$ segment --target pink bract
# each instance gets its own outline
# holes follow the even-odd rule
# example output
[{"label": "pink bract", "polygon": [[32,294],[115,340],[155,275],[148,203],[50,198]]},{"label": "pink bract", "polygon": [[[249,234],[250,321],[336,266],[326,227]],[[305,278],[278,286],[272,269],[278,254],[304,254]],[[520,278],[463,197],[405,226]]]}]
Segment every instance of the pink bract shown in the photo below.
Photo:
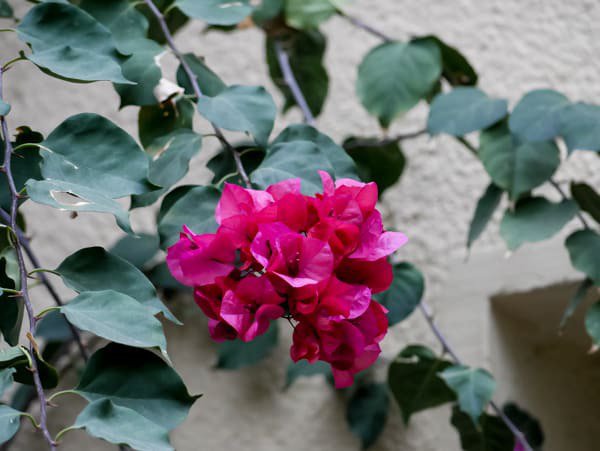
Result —
[{"label": "pink bract", "polygon": [[237,339],[248,342],[265,333],[273,320],[284,317],[295,325],[290,353],[292,360],[325,361],[331,365],[336,387],[347,387],[353,383],[354,375],[372,365],[380,353],[379,343],[385,336],[388,326],[386,309],[372,298],[372,294],[386,290],[392,282],[392,267],[386,258],[407,242],[405,234],[384,231],[381,215],[376,209],[378,193],[376,184],[346,179],[333,180],[328,173],[320,171],[324,192],[312,196],[302,195],[300,179],[284,180],[261,191],[226,183],[214,217],[219,227],[215,233],[197,235],[185,225],[178,242],[168,249],[167,263],[173,275],[179,282],[194,288],[195,301],[209,319],[209,333],[217,341]]}]

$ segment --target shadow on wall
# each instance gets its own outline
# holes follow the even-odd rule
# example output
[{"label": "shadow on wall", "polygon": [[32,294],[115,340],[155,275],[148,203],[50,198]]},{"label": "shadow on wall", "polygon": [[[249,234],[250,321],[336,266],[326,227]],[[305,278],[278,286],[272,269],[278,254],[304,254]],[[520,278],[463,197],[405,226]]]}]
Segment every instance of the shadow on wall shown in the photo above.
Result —
[{"label": "shadow on wall", "polygon": [[598,407],[600,403],[600,354],[589,354],[591,340],[585,333],[584,314],[590,304],[596,300],[591,289],[587,299],[567,324],[562,334],[559,334],[559,324],[567,302],[575,291],[578,283],[555,285],[528,292],[496,296],[491,298],[490,345],[489,353],[493,372],[498,383],[497,399],[517,402],[541,421],[545,436],[544,451],[597,451],[600,438],[598,427]]}]

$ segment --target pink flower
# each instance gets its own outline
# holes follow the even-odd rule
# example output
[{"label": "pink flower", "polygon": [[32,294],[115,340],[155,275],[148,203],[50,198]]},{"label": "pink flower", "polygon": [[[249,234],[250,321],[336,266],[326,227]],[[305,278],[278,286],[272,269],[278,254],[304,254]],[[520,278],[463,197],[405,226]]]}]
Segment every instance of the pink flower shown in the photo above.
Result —
[{"label": "pink flower", "polygon": [[235,330],[242,341],[250,341],[262,334],[268,329],[270,321],[283,316],[284,310],[280,304],[285,300],[276,293],[267,277],[248,276],[242,279],[234,290],[227,291],[223,298],[220,310],[220,317]]},{"label": "pink flower", "polygon": [[181,283],[188,286],[195,286],[213,283],[216,278],[226,276],[235,269],[235,248],[226,233],[197,235],[185,226],[180,236],[180,240],[168,249],[167,258],[167,264],[173,276]]},{"label": "pink flower", "polygon": [[387,310],[372,298],[372,294],[386,290],[393,280],[392,266],[386,258],[408,241],[402,233],[384,231],[381,214],[375,209],[378,195],[376,185],[347,179],[333,180],[327,172],[320,172],[324,193],[313,196],[303,196],[299,179],[286,180],[268,187],[265,191],[242,188],[236,185],[226,184],[214,215],[219,226],[215,234],[196,235],[185,226],[178,242],[168,249],[167,263],[175,278],[184,284],[194,287],[194,300],[208,318],[210,336],[217,341],[238,339],[248,342],[265,333],[273,320],[284,316],[294,324],[293,341],[290,351],[292,360],[325,361],[331,365],[336,387],[342,388],[351,385],[356,374],[372,365],[380,353],[380,342],[388,331]]},{"label": "pink flower", "polygon": [[252,256],[265,268],[267,274],[275,276],[291,287],[296,288],[317,283],[329,277],[333,270],[333,255],[328,244],[322,241],[295,233],[281,223],[276,223],[261,226],[257,235],[251,247]]}]

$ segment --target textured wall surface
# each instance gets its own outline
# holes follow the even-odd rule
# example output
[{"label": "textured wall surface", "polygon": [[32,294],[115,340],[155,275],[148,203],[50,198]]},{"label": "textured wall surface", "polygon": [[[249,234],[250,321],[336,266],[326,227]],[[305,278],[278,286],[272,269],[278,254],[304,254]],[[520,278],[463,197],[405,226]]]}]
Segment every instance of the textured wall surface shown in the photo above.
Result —
[{"label": "textured wall surface", "polygon": [[[498,291],[527,290],[553,281],[576,277],[568,271],[568,259],[559,238],[548,244],[527,246],[506,262],[496,220],[476,246],[470,264],[464,265],[466,231],[476,200],[489,182],[487,176],[471,155],[448,137],[420,138],[402,144],[409,163],[399,184],[382,200],[388,223],[407,233],[411,240],[401,256],[419,265],[428,279],[427,297],[438,310],[440,321],[472,364],[487,365],[490,361],[486,346],[487,299]],[[349,11],[401,40],[414,35],[436,34],[465,53],[479,72],[481,87],[491,95],[508,98],[512,106],[529,89],[552,87],[574,99],[600,103],[600,4],[592,0],[561,1],[557,0],[453,1],[355,0]],[[281,390],[287,358],[287,337],[273,356],[256,368],[232,373],[214,372],[214,347],[208,341],[205,322],[187,298],[178,306],[187,325],[168,329],[172,358],[193,391],[206,394],[194,408],[187,422],[173,435],[176,448],[182,450],[346,450],[359,449],[358,441],[347,432],[340,397],[318,379],[302,380],[284,394]],[[89,85],[68,84],[48,77],[26,63],[19,63],[6,76],[5,96],[12,105],[11,126],[26,124],[46,134],[69,115],[85,111],[103,113],[135,135],[137,110],[131,107],[117,111],[119,100],[111,86],[103,82]],[[354,94],[357,64],[378,40],[336,17],[323,28],[329,38],[326,62],[331,80],[329,97],[317,126],[339,141],[349,134],[379,136],[377,122],[366,114]],[[198,23],[186,27],[176,38],[182,50],[204,55],[208,64],[229,83],[266,85],[280,105],[281,99],[267,76],[261,32],[249,29],[232,35],[204,34]],[[109,245],[121,235],[111,216],[83,215],[71,220],[68,214],[30,203],[23,208],[43,264],[51,268],[80,246]],[[409,427],[403,426],[395,406],[384,435],[373,450],[459,450],[458,440],[448,423],[448,411],[443,408],[415,416]],[[391,358],[403,345],[417,340],[432,341],[422,319],[416,315],[394,329],[384,343],[384,353]],[[570,157],[557,179],[584,178],[600,190],[600,160],[591,153],[579,152]],[[214,151],[208,138],[185,183],[206,183],[211,173],[203,166]],[[418,130],[424,127],[426,110],[422,105],[394,124],[390,133]],[[66,440],[64,450],[115,449],[76,433]],[[10,59],[21,47],[15,37],[0,33],[1,60]],[[138,230],[152,230],[154,214],[151,208],[135,212],[133,220]],[[543,247],[544,263],[552,262],[554,280],[534,272]],[[70,424],[77,411],[66,408],[52,419],[56,428]],[[41,443],[21,434],[15,450],[43,449]],[[276,131],[301,118],[296,110],[277,121]],[[173,62],[169,56],[164,59],[172,78]],[[25,0],[16,0],[17,12],[25,10]],[[47,302],[41,291],[35,293],[40,304]],[[482,277],[469,277],[474,269]]]}]

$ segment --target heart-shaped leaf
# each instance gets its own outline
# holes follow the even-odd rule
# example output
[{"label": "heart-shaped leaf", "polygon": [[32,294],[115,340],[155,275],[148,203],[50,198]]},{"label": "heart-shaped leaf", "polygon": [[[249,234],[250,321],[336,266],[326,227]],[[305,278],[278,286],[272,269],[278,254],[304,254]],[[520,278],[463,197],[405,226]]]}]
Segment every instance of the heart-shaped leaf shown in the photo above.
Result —
[{"label": "heart-shaped leaf", "polygon": [[320,24],[328,19],[336,13],[336,9],[335,2],[330,0],[287,0],[285,3],[285,12],[286,22],[292,27],[300,29],[312,29],[317,28]]},{"label": "heart-shaped leaf", "polygon": [[483,232],[491,219],[501,200],[503,191],[493,183],[490,183],[482,196],[478,201],[473,217],[470,224],[467,240],[467,248],[470,248],[472,244],[476,241]]},{"label": "heart-shaped leaf", "polygon": [[600,286],[600,234],[590,229],[576,231],[567,238],[565,244],[568,250],[571,262],[574,267],[588,276],[593,281],[596,286]]},{"label": "heart-shaped leaf", "polygon": [[[197,78],[198,84],[201,90],[202,94],[212,97],[215,96],[224,90],[227,86],[211,69],[206,66],[202,58],[197,57],[193,54],[189,53],[184,55],[184,58],[191,70]],[[180,64],[176,76],[178,85],[184,87],[186,94],[192,95],[196,94],[193,89],[188,76],[182,66]]]},{"label": "heart-shaped leaf", "polygon": [[22,20],[17,29],[19,38],[30,45],[33,52],[28,59],[53,75],[69,80],[89,82],[103,80],[127,84],[134,83],[123,76],[120,65],[122,58],[119,54],[114,40],[109,30],[88,14],[76,6],[66,3],[46,2],[33,7]]},{"label": "heart-shaped leaf", "polygon": [[560,111],[560,125],[561,133],[570,152],[577,149],[584,150],[600,151],[600,130],[597,125],[600,121],[600,106],[583,103],[579,102],[565,107]]},{"label": "heart-shaped leaf", "polygon": [[135,299],[127,295],[111,290],[98,291],[84,292],[62,307],[61,311],[71,323],[80,329],[88,331],[103,338],[125,345],[144,348],[158,347],[166,354],[166,341],[161,322],[154,317],[150,310],[145,307]]},{"label": "heart-shaped leaf", "polygon": [[149,309],[153,313],[162,312],[166,318],[174,322],[178,323],[165,305],[158,298],[154,287],[142,272],[130,263],[109,253],[101,247],[91,247],[82,249],[67,257],[56,269],[66,285],[70,288],[78,292],[112,290],[130,296]]},{"label": "heart-shaped leaf", "polygon": [[526,242],[537,242],[550,238],[560,231],[575,215],[578,209],[575,203],[570,200],[565,200],[559,203],[553,203],[544,198],[538,197],[524,198],[517,203],[514,210],[507,210],[500,225],[500,233],[510,250],[516,249]]},{"label": "heart-shaped leaf", "polygon": [[479,154],[485,168],[496,185],[508,191],[511,199],[516,200],[522,195],[545,182],[552,176],[560,164],[559,151],[555,143],[550,141],[536,142],[523,142],[509,132],[508,125],[504,122],[481,133]]},{"label": "heart-shaped leaf", "polygon": [[600,224],[600,195],[589,185],[585,183],[578,183],[572,182],[570,187],[573,198],[582,210],[590,214],[594,219],[594,220]]},{"label": "heart-shaped leaf", "polygon": [[203,94],[198,100],[198,111],[208,120],[217,126],[227,130],[244,132],[251,135],[259,146],[266,146],[273,126],[276,113],[276,107],[270,94],[262,87],[236,85],[228,87],[212,98]]},{"label": "heart-shaped leaf", "polygon": [[70,429],[84,429],[92,436],[99,438],[116,445],[127,445],[137,450],[144,451],[170,451],[175,449],[170,445],[168,431],[131,409],[114,404],[110,399],[100,399],[89,404],[78,416],[75,423]]},{"label": "heart-shaped leaf", "polygon": [[331,379],[332,374],[330,365],[323,361],[318,361],[311,363],[306,360],[300,360],[297,362],[290,362],[287,368],[286,375],[286,382],[284,388],[287,389],[299,378],[304,377],[310,377],[316,375],[324,375]]},{"label": "heart-shaped leaf", "polygon": [[431,104],[427,125],[428,132],[433,135],[441,133],[445,133],[455,136],[463,136],[471,132],[486,128],[496,123],[507,115],[507,101],[502,99],[494,99],[487,96],[483,91],[473,87],[458,87],[449,92],[436,96]]},{"label": "heart-shaped leaf", "polygon": [[365,108],[373,115],[378,118],[383,127],[387,128],[397,116],[409,110],[428,94],[439,79],[442,71],[440,50],[432,41],[402,43],[398,42],[391,42],[382,44],[369,52],[359,66],[357,84],[357,94]]},{"label": "heart-shaped leaf", "polygon": [[[7,344],[14,347],[18,344],[23,320],[24,307],[24,303],[21,297],[18,297],[3,291],[0,295],[0,331]],[[15,252],[12,248],[8,248],[0,252],[0,287],[11,289],[20,289],[20,280]]]},{"label": "heart-shaped leaf", "polygon": [[478,422],[474,423],[470,417],[455,406],[452,412],[451,423],[457,430],[460,436],[461,448],[466,451],[512,451],[520,448],[515,448],[515,439],[511,431],[501,419],[495,416],[486,414],[482,415]]},{"label": "heart-shaped leaf", "polygon": [[485,370],[478,368],[472,368],[461,365],[454,365],[447,368],[442,372],[438,374],[452,390],[456,393],[458,400],[459,408],[470,416],[473,422],[477,422],[487,405],[491,400],[496,387],[496,384],[491,374]]},{"label": "heart-shaped leaf", "polygon": [[366,384],[360,384],[352,394],[347,405],[346,416],[347,421],[353,434],[360,438],[364,450],[373,445],[382,433],[386,423],[388,414],[390,400],[387,385],[382,383],[368,383]]},{"label": "heart-shaped leaf", "polygon": [[545,141],[553,139],[560,134],[561,129],[560,116],[563,108],[569,104],[568,98],[562,94],[550,89],[542,89],[529,92],[523,97],[515,107],[512,112],[509,119],[509,126],[511,131],[525,141]]},{"label": "heart-shaped leaf", "polygon": [[110,344],[94,353],[87,364],[80,381],[75,391],[90,401],[106,399],[112,401],[115,405],[133,410],[161,428],[172,430],[184,421],[197,396],[191,396],[180,377],[173,368],[155,354],[147,350],[115,344]]},{"label": "heart-shaped leaf", "polygon": [[14,436],[19,429],[20,425],[20,418],[23,414],[17,410],[5,405],[0,405],[0,444],[6,443],[8,441]]}]

